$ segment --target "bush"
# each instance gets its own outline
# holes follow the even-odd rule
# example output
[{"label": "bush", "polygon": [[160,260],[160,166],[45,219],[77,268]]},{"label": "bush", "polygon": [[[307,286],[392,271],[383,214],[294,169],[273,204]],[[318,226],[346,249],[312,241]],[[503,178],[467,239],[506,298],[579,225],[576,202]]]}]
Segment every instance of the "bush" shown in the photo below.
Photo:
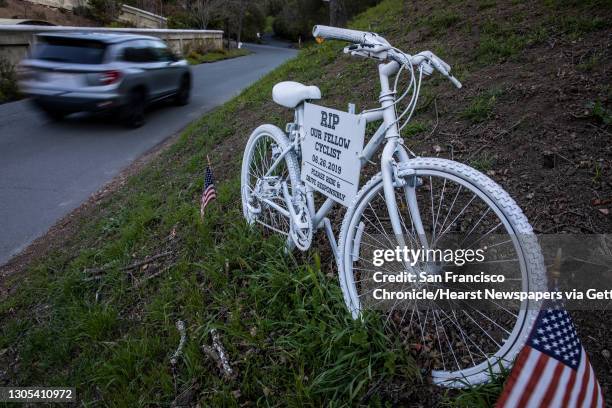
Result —
[{"label": "bush", "polygon": [[121,8],[121,4],[114,0],[89,0],[89,17],[99,22],[104,24],[108,24],[113,21],[119,16]]},{"label": "bush", "polygon": [[113,21],[106,25],[106,27],[113,28],[136,28],[136,25],[130,22],[125,22]]},{"label": "bush", "polygon": [[88,6],[84,5],[76,5],[72,10],[72,11],[74,15],[89,18],[91,17],[91,10]]},{"label": "bush", "polygon": [[168,16],[167,24],[169,29],[185,29],[196,28],[195,24],[188,14],[182,13],[175,13],[175,14]]},{"label": "bush", "polygon": [[8,60],[0,58],[0,103],[8,102],[19,98],[19,94],[17,84],[17,78],[14,65],[9,62]]},{"label": "bush", "polygon": [[200,56],[212,51],[218,51],[211,42],[204,40],[200,41],[194,41],[190,42],[183,47],[182,54],[190,58],[195,58],[199,55]]}]

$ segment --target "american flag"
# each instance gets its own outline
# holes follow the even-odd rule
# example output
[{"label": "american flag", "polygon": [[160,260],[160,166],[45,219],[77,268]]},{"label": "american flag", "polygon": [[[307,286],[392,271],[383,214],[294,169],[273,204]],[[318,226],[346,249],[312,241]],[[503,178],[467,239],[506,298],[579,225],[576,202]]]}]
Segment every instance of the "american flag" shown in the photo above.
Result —
[{"label": "american flag", "polygon": [[205,209],[209,202],[216,198],[216,189],[214,184],[213,173],[209,164],[206,168],[204,189],[201,198],[200,214],[203,219]]},{"label": "american flag", "polygon": [[586,353],[578,338],[575,328],[568,313],[563,307],[555,305],[540,312],[526,345],[520,353],[500,398],[497,403],[497,408],[566,407],[605,407],[602,392]]}]

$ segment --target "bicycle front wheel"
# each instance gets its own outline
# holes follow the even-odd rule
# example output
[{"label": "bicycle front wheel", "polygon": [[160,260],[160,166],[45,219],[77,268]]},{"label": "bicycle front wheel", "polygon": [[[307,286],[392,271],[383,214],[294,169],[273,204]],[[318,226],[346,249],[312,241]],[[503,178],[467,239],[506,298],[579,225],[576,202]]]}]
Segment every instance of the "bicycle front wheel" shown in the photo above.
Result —
[{"label": "bicycle front wheel", "polygon": [[[474,275],[474,269],[464,265],[460,267],[444,259],[433,260],[424,259],[383,264],[375,252],[398,248],[399,237],[394,234],[386,204],[382,178],[380,172],[363,187],[345,216],[340,234],[338,263],[340,283],[346,304],[355,319],[368,309],[381,316],[390,335],[399,336],[401,340],[431,372],[434,383],[449,387],[463,387],[488,381],[491,375],[510,365],[526,341],[539,310],[539,303],[528,300],[499,304],[494,299],[476,304],[455,300],[445,307],[435,301],[410,299],[404,294],[440,290],[473,290],[478,285],[450,284],[439,277],[451,272],[455,276]],[[537,291],[546,288],[542,255],[530,225],[517,204],[501,187],[485,175],[463,164],[439,158],[415,158],[399,165],[397,174],[405,183],[396,183],[395,194],[402,231],[401,243],[409,249],[440,251],[476,248],[488,241],[489,247],[485,247],[486,260],[476,267],[494,266],[493,273],[504,274],[504,291]],[[400,276],[408,273],[416,275],[415,281],[391,284],[380,277],[389,275]],[[417,234],[414,226],[420,222],[425,234]],[[409,202],[410,195],[416,198],[416,204]],[[419,214],[411,214],[416,206]],[[394,291],[402,296],[392,296]]]}]

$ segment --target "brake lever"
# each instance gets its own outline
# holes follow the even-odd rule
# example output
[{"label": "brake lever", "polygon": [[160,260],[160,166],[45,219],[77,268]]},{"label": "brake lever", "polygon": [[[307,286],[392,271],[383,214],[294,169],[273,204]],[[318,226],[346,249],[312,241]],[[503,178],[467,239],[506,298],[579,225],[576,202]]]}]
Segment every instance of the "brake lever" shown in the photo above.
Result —
[{"label": "brake lever", "polygon": [[419,64],[419,67],[423,73],[424,74],[428,76],[432,74],[434,70],[434,68],[430,62],[426,60],[425,60]]},{"label": "brake lever", "polygon": [[460,81],[458,80],[453,76],[449,74],[447,77],[458,89],[461,89],[462,87],[462,85]]},{"label": "brake lever", "polygon": [[452,75],[451,76],[450,71],[451,67],[439,58],[432,53],[429,61],[442,75],[451,81],[458,89],[462,88],[462,84]]},{"label": "brake lever", "polygon": [[344,47],[343,51],[344,53],[365,58],[372,58],[378,60],[385,60],[387,57],[387,50],[391,48],[385,45],[373,44],[352,44],[352,45]]}]

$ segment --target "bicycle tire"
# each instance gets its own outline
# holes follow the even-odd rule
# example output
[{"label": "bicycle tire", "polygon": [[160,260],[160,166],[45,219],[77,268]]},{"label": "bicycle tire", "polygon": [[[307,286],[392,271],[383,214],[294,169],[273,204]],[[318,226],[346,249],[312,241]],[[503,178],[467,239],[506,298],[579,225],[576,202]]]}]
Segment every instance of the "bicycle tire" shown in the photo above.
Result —
[{"label": "bicycle tire", "polygon": [[[512,227],[512,233],[516,234],[525,262],[524,278],[530,290],[546,290],[547,286],[543,259],[538,242],[528,221],[514,200],[497,183],[478,171],[461,163],[439,158],[415,158],[398,165],[398,174],[412,173],[416,175],[437,172],[457,178],[470,184],[491,201],[509,222]],[[434,383],[451,388],[461,388],[487,382],[490,378],[491,373],[496,374],[510,365],[527,340],[539,311],[540,304],[534,303],[519,313],[512,336],[497,353],[477,366],[465,370],[449,371],[433,370],[432,375]],[[339,272],[339,279],[346,306],[355,318],[359,318],[362,311],[355,296],[354,278],[352,269],[353,255],[352,241],[359,215],[369,199],[382,190],[382,176],[379,172],[362,187],[349,208],[343,220],[338,247],[339,256],[337,261]]]}]

